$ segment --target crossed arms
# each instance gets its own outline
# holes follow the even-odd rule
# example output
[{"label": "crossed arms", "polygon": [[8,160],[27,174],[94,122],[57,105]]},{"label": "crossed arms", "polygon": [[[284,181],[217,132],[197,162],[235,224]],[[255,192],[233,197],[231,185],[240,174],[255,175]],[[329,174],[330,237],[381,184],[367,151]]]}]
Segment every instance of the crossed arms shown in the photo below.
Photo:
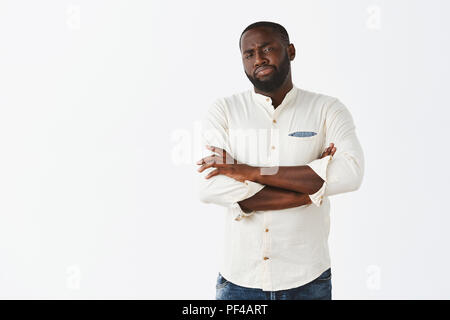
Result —
[{"label": "crossed arms", "polygon": [[[305,165],[300,166],[278,167],[278,171],[273,174],[261,174],[262,168],[236,162],[226,150],[231,150],[228,139],[228,121],[224,105],[216,102],[210,109],[204,123],[204,128],[215,133],[206,138],[205,143],[214,154],[198,161],[199,171],[207,173],[200,180],[200,200],[206,203],[213,203],[228,207],[233,207],[246,212],[284,209],[312,204],[321,205],[323,197],[357,190],[361,186],[364,169],[364,158],[362,149],[355,132],[355,128],[352,117],[347,109],[338,99],[327,107],[323,124],[325,133],[325,145],[328,146],[319,158]],[[339,150],[334,147],[334,142]]]},{"label": "crossed arms", "polygon": [[[197,164],[202,166],[197,171],[202,172],[209,168],[216,168],[206,175],[205,179],[209,179],[220,174],[227,176],[241,182],[250,181],[265,185],[263,189],[252,196],[238,202],[241,209],[246,213],[254,211],[277,210],[311,204],[311,200],[308,194],[314,194],[322,187],[324,180],[312,169],[308,166],[296,166],[278,167],[277,174],[263,175],[260,167],[239,164],[224,150],[220,148],[212,146],[207,146],[214,154],[198,161]],[[329,155],[333,156],[336,151],[336,148],[332,142],[329,147],[324,151],[319,159],[321,159]]]}]

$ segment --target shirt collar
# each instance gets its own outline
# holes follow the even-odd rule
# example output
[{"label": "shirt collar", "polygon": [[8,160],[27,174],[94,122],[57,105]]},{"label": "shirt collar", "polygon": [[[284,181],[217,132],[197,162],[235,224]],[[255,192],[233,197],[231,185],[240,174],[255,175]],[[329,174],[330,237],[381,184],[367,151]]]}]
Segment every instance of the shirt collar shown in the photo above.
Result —
[{"label": "shirt collar", "polygon": [[287,92],[281,104],[275,109],[272,104],[272,99],[268,96],[262,95],[264,94],[256,93],[252,88],[251,92],[253,100],[266,108],[268,108],[272,111],[280,110],[285,106],[289,104],[290,104],[290,102],[294,100],[297,94],[298,88],[297,88],[294,83],[293,86],[290,91]]}]

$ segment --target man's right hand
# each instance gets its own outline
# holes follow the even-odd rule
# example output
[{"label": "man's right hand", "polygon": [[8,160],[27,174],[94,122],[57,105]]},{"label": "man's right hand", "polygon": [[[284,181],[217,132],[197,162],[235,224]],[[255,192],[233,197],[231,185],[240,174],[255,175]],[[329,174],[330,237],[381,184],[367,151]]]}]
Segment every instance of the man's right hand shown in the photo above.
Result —
[{"label": "man's right hand", "polygon": [[334,155],[336,151],[336,147],[334,147],[334,143],[330,143],[330,145],[322,154],[319,159],[321,159],[329,155],[333,156]]}]

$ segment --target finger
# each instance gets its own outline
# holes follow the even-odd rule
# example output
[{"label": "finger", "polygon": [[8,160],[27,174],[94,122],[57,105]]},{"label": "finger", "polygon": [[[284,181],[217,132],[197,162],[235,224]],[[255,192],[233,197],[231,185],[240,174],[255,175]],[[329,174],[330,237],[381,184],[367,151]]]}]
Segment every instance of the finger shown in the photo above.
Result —
[{"label": "finger", "polygon": [[210,163],[217,160],[218,159],[220,159],[215,155],[211,155],[213,156],[209,156],[202,159],[197,162],[196,164],[200,165]]},{"label": "finger", "polygon": [[333,147],[331,153],[332,151],[333,156],[336,151],[337,150],[336,147]]},{"label": "finger", "polygon": [[225,161],[226,164],[235,164],[236,162],[236,160],[229,154],[225,151],[225,156],[221,158]]},{"label": "finger", "polygon": [[224,150],[220,148],[213,146],[211,146],[207,145],[206,147],[213,152],[219,154],[217,155],[223,156]]},{"label": "finger", "polygon": [[201,165],[205,163],[205,159],[207,158],[203,158],[195,163],[198,165]]},{"label": "finger", "polygon": [[207,146],[207,148],[215,153],[221,158],[220,160],[216,160],[216,163],[224,164],[223,163],[229,164],[233,164],[235,163],[235,159],[230,155],[229,156],[228,152],[223,149],[213,146]]},{"label": "finger", "polygon": [[208,179],[219,174],[220,173],[218,169],[216,169],[212,171],[204,178],[207,179]]},{"label": "finger", "polygon": [[333,154],[334,143],[330,143],[330,144],[329,148],[328,146],[329,154]]},{"label": "finger", "polygon": [[211,167],[213,167],[217,164],[214,162],[211,163],[202,165],[198,170],[198,172],[202,172],[207,169]]},{"label": "finger", "polygon": [[201,165],[206,163],[206,159],[209,157],[204,157],[206,158],[203,158],[195,163],[198,165]]}]

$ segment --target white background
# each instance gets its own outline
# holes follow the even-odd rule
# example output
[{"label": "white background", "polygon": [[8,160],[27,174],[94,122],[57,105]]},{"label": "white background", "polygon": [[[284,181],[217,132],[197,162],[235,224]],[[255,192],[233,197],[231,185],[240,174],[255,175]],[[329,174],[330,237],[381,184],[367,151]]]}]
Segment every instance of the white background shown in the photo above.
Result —
[{"label": "white background", "polygon": [[[243,71],[238,44],[239,35],[248,24],[264,19],[284,24],[298,52],[292,64],[293,80],[297,87],[337,97],[351,110],[366,159],[366,170],[362,187],[356,192],[331,197],[331,247],[334,299],[409,299],[450,298],[449,216],[447,191],[449,148],[448,139],[450,55],[449,36],[450,1],[377,0],[239,1],[0,1],[0,298],[61,298],[214,299],[216,278],[221,257],[224,208],[200,203],[197,196],[194,138],[196,125],[214,99],[252,88]],[[184,161],[177,161],[181,145],[185,147]]]}]

